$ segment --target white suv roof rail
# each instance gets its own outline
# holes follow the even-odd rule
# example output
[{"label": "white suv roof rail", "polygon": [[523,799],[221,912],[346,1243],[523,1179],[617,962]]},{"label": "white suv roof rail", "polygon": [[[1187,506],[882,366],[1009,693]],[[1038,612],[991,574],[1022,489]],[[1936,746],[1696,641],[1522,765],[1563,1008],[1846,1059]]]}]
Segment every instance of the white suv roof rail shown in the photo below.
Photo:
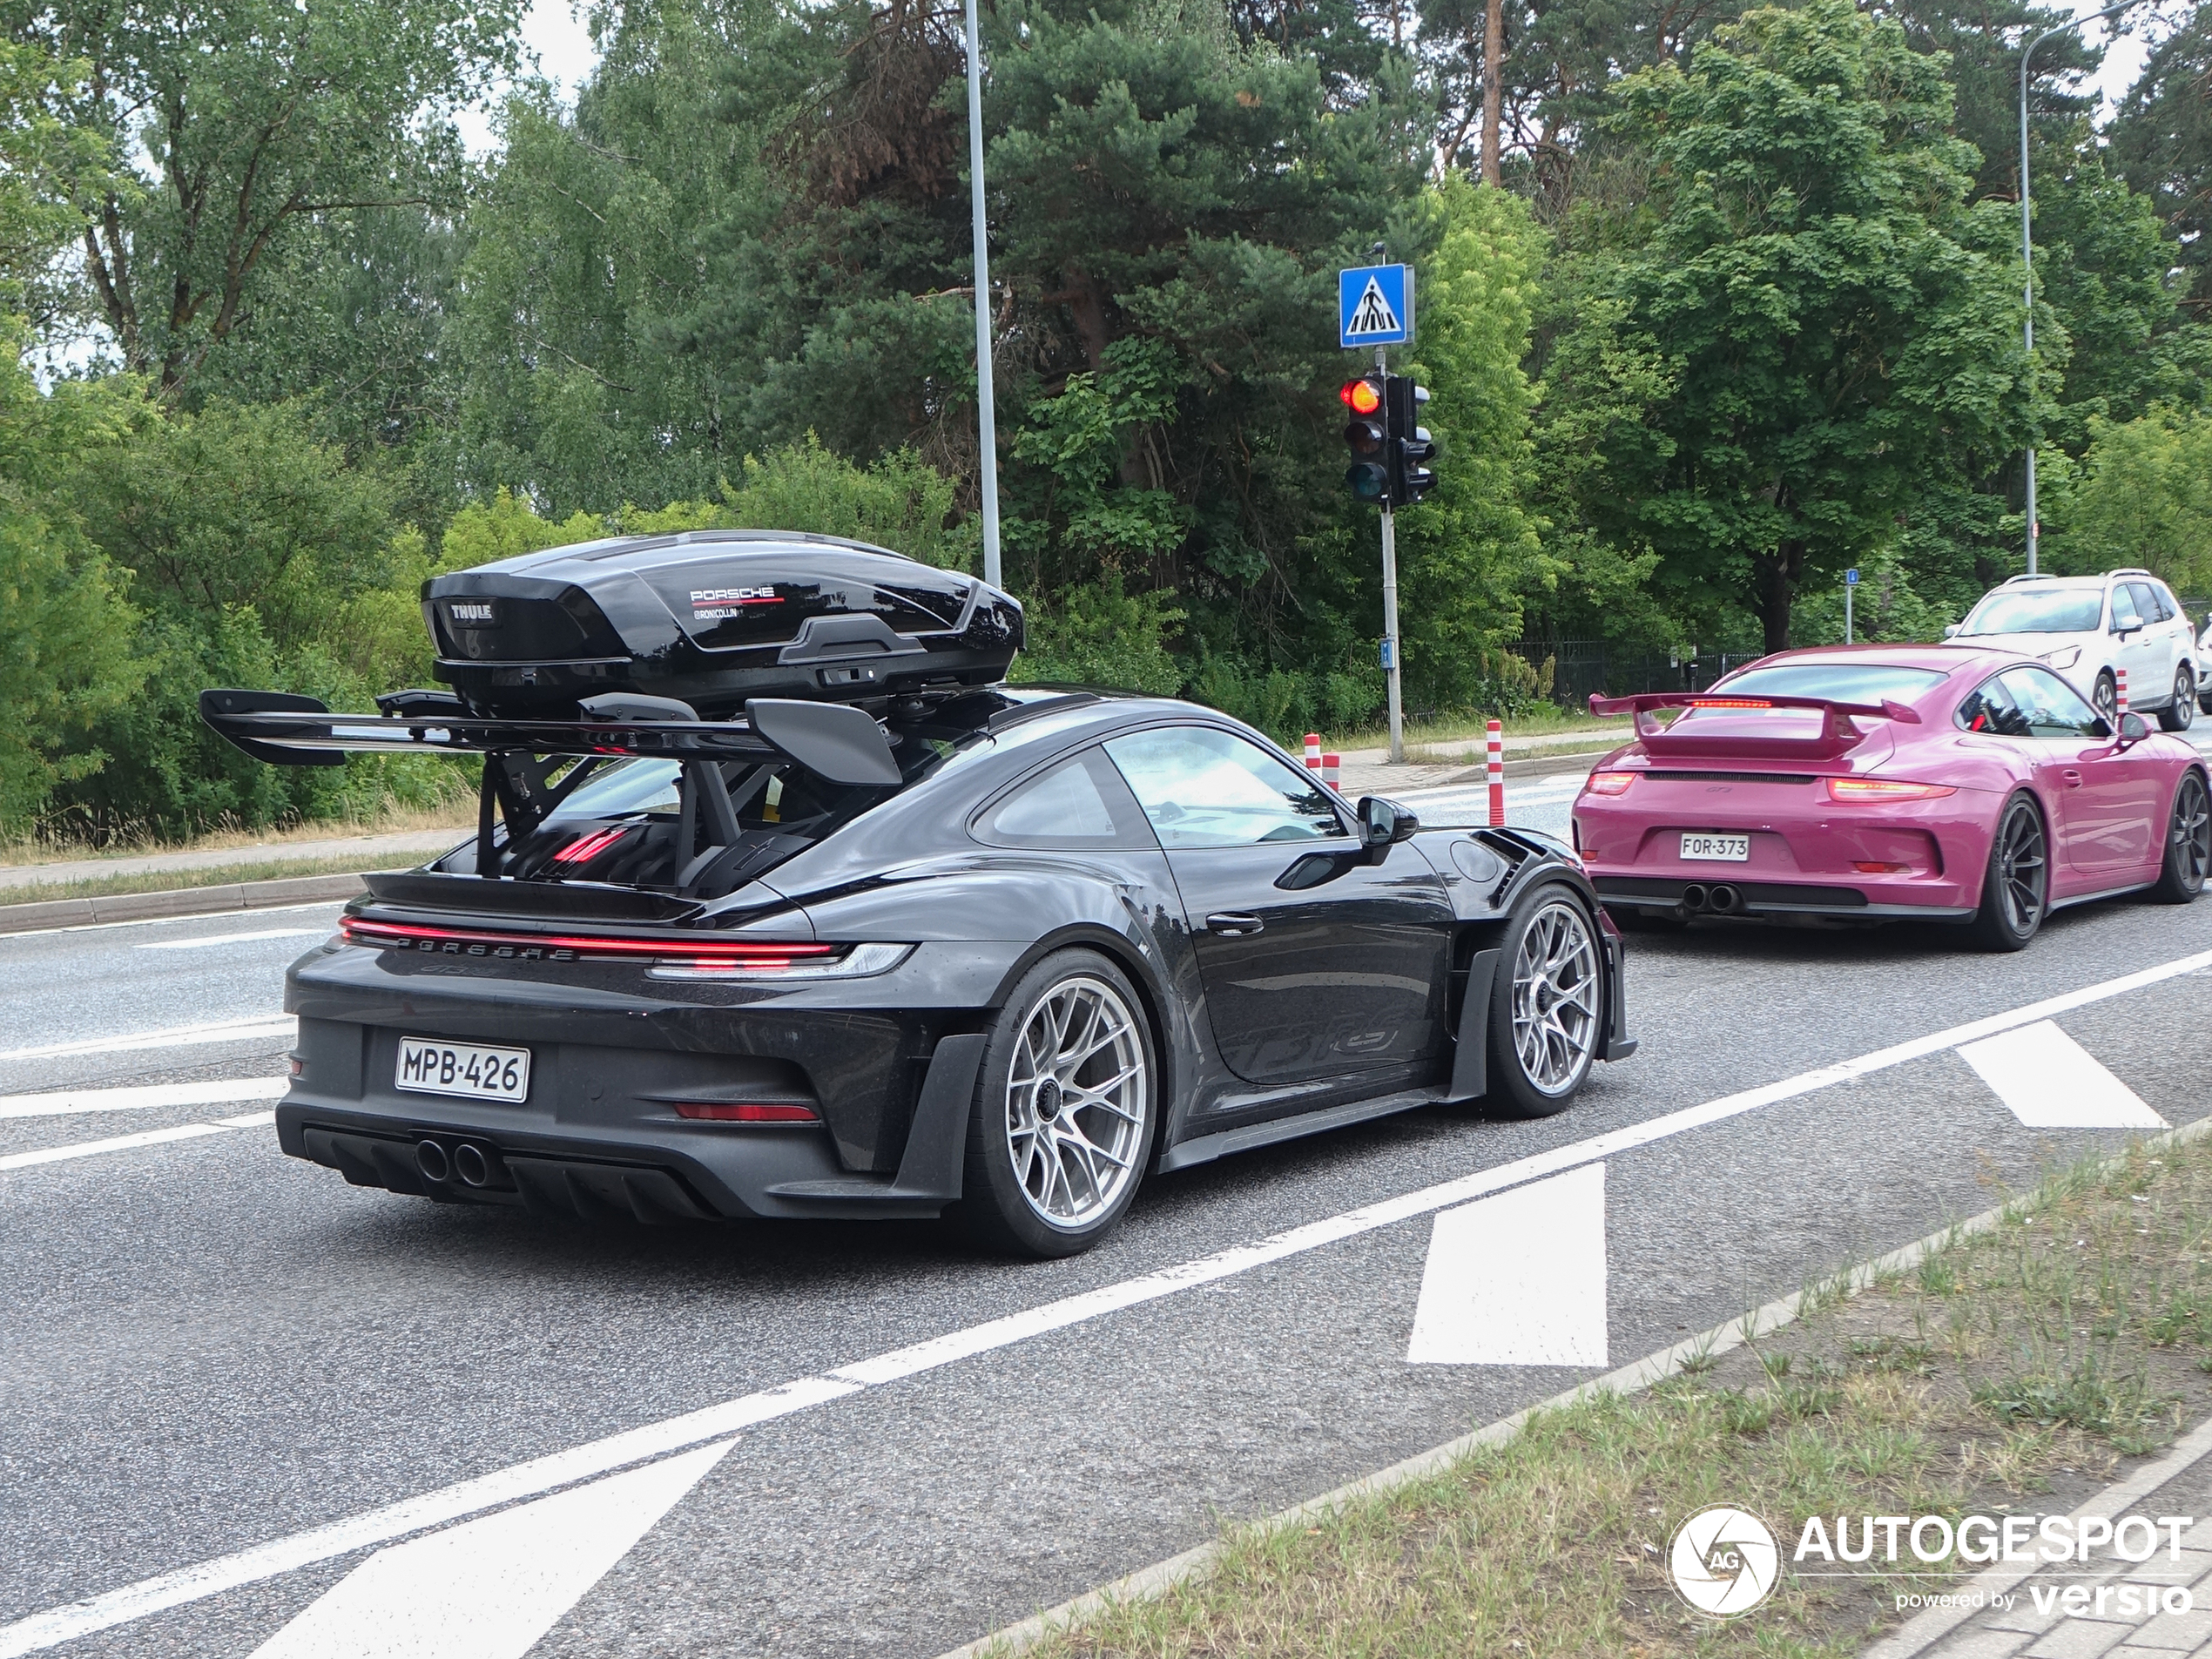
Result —
[{"label": "white suv roof rail", "polygon": [[2108,577],[2139,577],[2155,580],[2154,573],[2146,569],[2129,567],[2114,570],[2107,573]]}]

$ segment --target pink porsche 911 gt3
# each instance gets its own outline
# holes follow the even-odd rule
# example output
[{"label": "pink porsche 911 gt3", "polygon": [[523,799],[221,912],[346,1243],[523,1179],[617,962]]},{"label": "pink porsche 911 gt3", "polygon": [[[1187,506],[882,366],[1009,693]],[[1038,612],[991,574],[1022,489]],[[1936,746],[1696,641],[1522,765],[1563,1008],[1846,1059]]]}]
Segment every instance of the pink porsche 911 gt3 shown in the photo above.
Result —
[{"label": "pink porsche 911 gt3", "polygon": [[1966,922],[1990,949],[2021,948],[2053,908],[2141,888],[2174,904],[2195,900],[2212,870],[2212,824],[2204,757],[2181,738],[2155,733],[2134,713],[2114,728],[2047,666],[2006,651],[1848,645],[1778,652],[1723,678],[1705,692],[1591,698],[1594,713],[1633,715],[1637,736],[1594,771],[1574,807],[1574,840],[1608,909],[1627,924],[1672,925],[1693,914],[1878,920],[1919,918]]}]

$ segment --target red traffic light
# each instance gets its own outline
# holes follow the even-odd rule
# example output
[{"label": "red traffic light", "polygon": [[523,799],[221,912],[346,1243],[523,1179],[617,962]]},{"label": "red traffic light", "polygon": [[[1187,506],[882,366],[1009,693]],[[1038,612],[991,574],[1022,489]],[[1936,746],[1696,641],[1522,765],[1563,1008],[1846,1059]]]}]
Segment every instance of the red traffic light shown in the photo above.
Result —
[{"label": "red traffic light", "polygon": [[1345,383],[1340,389],[1339,401],[1356,413],[1363,415],[1373,414],[1383,406],[1383,392],[1372,380],[1363,378]]}]

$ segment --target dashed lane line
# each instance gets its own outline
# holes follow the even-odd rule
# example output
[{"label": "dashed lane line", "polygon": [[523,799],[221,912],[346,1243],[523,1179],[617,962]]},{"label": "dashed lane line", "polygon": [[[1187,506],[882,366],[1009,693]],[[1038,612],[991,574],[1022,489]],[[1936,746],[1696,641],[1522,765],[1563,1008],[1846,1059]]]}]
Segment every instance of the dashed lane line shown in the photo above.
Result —
[{"label": "dashed lane line", "polygon": [[279,1099],[286,1093],[289,1080],[281,1075],[171,1084],[73,1089],[0,1096],[0,1120],[79,1115]]},{"label": "dashed lane line", "polygon": [[274,1112],[260,1112],[206,1123],[193,1123],[132,1135],[0,1156],[0,1172],[222,1134],[231,1130],[273,1125]]},{"label": "dashed lane line", "polygon": [[0,1051],[0,1062],[118,1053],[168,1047],[249,1041],[280,1037],[289,1039],[296,1035],[296,1021],[291,1015],[263,1015],[224,1021],[203,1022]]},{"label": "dashed lane line", "polygon": [[713,1440],[853,1394],[1224,1279],[1336,1243],[1901,1065],[2020,1026],[2212,968],[2212,951],[2198,953],[1404,1195],[693,1412],[666,1419],[20,1619],[0,1629],[0,1659],[13,1659],[164,1611]]}]

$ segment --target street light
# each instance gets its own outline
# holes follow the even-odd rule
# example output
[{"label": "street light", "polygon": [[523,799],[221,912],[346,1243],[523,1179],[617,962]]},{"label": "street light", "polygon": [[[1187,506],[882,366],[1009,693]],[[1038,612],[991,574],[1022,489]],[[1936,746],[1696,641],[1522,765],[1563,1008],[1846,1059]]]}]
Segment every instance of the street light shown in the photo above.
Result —
[{"label": "street light", "polygon": [[[2044,41],[2128,9],[2138,0],[2123,0],[2100,11],[2072,19],[2037,35],[2023,51],[2020,83],[2020,164],[2024,293],[2024,340],[2028,362],[2031,408],[2034,394],[2031,214],[2029,177],[2027,91],[2031,55]],[[2027,571],[2031,575],[2037,574],[2040,536],[2036,494],[2036,453],[2032,429],[2026,454],[2025,491],[2027,529]]]},{"label": "street light", "polygon": [[1002,588],[998,505],[994,386],[987,238],[978,0],[966,0],[967,86],[970,132],[971,208],[978,384],[978,408],[984,570],[984,580],[994,588]]}]

